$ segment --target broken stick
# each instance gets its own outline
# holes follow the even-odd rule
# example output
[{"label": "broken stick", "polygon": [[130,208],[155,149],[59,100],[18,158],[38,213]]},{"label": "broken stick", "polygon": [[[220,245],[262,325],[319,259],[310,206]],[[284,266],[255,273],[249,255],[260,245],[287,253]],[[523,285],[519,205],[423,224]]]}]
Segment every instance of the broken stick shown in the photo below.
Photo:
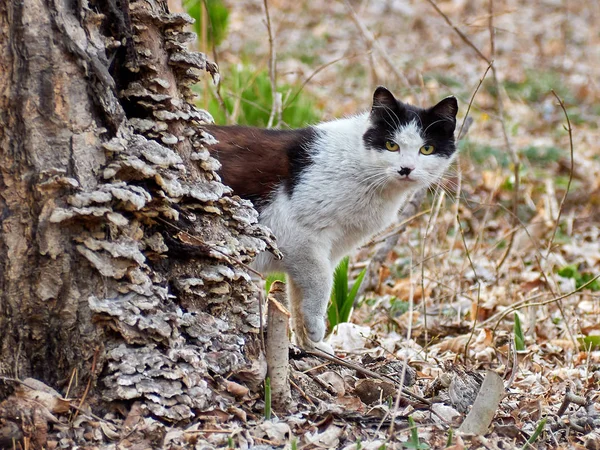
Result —
[{"label": "broken stick", "polygon": [[288,404],[290,400],[290,385],[288,380],[289,362],[289,355],[290,333],[289,326],[290,312],[282,305],[286,304],[286,293],[284,283],[276,280],[271,286],[268,295],[267,329],[266,350],[268,373],[271,385],[271,396],[274,409],[279,410],[284,409]]}]

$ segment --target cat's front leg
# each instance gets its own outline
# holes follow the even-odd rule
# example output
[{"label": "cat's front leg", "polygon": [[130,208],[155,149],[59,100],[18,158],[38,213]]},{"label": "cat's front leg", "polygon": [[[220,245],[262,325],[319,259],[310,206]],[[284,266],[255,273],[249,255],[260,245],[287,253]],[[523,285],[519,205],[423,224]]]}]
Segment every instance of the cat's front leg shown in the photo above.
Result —
[{"label": "cat's front leg", "polygon": [[309,348],[321,347],[320,343],[326,335],[326,324],[325,317],[332,285],[332,270],[331,265],[325,252],[304,247],[296,249],[296,251],[288,251],[284,259],[286,263],[286,270],[289,276],[288,282],[289,286],[288,292],[292,308],[293,326],[299,345]]}]

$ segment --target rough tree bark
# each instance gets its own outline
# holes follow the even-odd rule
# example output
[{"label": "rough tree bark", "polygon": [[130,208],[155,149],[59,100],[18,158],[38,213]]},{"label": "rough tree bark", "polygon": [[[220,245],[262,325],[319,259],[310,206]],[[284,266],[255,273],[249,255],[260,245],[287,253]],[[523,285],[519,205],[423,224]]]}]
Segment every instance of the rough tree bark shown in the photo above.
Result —
[{"label": "rough tree bark", "polygon": [[[25,0],[0,2],[0,338],[0,414],[1,419],[16,420],[18,404],[8,402],[15,386],[9,379],[37,378],[64,394],[71,380],[70,397],[81,396],[89,383],[85,404],[94,405],[95,412],[108,410],[111,402],[134,403],[159,420],[176,422],[192,418],[196,412],[212,409],[227,410],[235,400],[225,389],[224,377],[233,375],[249,384],[261,382],[266,370],[258,338],[258,293],[243,265],[258,252],[273,247],[269,232],[257,224],[257,215],[251,204],[231,195],[215,174],[218,164],[202,146],[210,136],[199,134],[198,125],[211,117],[194,106],[191,85],[207,72],[217,77],[216,68],[201,54],[187,51],[185,45],[195,37],[184,29],[191,19],[183,14],[171,14],[162,0]],[[76,436],[66,436],[76,444]]]}]

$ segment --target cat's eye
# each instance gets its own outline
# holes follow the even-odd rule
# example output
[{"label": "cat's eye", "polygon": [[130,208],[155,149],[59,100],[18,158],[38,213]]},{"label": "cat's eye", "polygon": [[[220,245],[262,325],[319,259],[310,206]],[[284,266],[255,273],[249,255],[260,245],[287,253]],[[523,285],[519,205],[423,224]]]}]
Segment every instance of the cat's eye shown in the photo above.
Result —
[{"label": "cat's eye", "polygon": [[424,155],[429,155],[433,154],[435,150],[434,146],[430,145],[425,145],[420,148],[420,153]]},{"label": "cat's eye", "polygon": [[388,151],[398,151],[399,147],[399,145],[395,143],[390,141],[386,141],[385,145]]}]

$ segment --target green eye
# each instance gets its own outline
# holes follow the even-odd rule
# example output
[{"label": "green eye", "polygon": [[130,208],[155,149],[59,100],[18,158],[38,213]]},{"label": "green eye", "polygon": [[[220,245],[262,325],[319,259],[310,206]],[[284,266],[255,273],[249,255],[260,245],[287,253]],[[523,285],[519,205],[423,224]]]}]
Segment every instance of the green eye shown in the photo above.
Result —
[{"label": "green eye", "polygon": [[433,154],[435,150],[434,146],[430,145],[425,145],[420,148],[420,153],[424,155],[429,155]]},{"label": "green eye", "polygon": [[390,141],[386,141],[385,145],[388,151],[398,151],[399,147],[399,145],[395,143]]}]

